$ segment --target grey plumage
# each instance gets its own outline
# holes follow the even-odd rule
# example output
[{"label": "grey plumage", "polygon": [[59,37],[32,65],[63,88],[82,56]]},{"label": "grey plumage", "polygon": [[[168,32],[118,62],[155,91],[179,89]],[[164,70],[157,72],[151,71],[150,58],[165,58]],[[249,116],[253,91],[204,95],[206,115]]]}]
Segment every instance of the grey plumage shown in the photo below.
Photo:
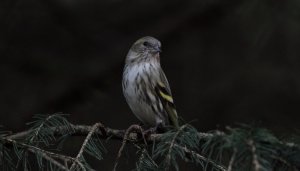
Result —
[{"label": "grey plumage", "polygon": [[177,128],[178,127],[177,114],[171,93],[170,89],[169,84],[163,71],[160,65],[160,58],[159,54],[161,47],[161,43],[157,39],[147,36],[149,37],[144,37],[138,40],[133,44],[126,57],[122,83],[123,91],[126,100],[132,111],[136,116],[140,120],[147,126],[156,127],[160,125],[163,126],[167,126],[171,125]]}]

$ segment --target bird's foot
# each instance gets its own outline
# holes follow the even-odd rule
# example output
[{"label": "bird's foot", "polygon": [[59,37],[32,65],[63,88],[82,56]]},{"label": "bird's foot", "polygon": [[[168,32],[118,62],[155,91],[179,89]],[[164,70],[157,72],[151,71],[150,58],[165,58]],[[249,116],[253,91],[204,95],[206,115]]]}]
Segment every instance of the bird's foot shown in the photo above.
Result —
[{"label": "bird's foot", "polygon": [[147,137],[152,134],[163,133],[166,131],[164,127],[160,124],[156,125],[155,127],[151,127],[145,130],[144,133],[145,137]]},{"label": "bird's foot", "polygon": [[157,132],[157,128],[156,127],[153,127],[149,128],[145,130],[144,131],[145,136],[146,135],[153,134]]}]

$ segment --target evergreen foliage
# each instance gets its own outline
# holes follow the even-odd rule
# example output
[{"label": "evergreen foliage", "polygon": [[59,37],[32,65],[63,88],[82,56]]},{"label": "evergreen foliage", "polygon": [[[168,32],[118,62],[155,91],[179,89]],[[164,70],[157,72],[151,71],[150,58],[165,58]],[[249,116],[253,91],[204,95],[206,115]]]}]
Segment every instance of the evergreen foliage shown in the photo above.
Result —
[{"label": "evergreen foliage", "polygon": [[[151,139],[143,136],[144,140],[141,141],[138,136],[127,137],[129,142],[135,145],[137,152],[136,171],[141,171],[180,170],[180,163],[185,162],[193,163],[202,170],[243,171],[267,171],[271,170],[286,171],[296,171],[300,169],[300,149],[299,144],[285,141],[277,138],[269,130],[243,125],[238,128],[227,128],[226,132],[214,131],[205,134],[199,133],[191,124],[186,124],[181,126],[178,130],[170,130],[162,134],[154,134]],[[93,170],[86,157],[88,155],[93,157],[98,160],[102,160],[107,151],[100,140],[105,138],[104,133],[110,132],[101,125],[97,123],[90,128],[76,157],[61,154],[60,148],[65,139],[76,133],[76,126],[68,122],[65,114],[54,114],[52,115],[36,115],[33,122],[29,123],[30,129],[21,133],[17,136],[7,131],[0,131],[0,164],[3,171],[17,170],[21,169],[25,171],[32,170],[33,164],[41,170],[47,170],[51,171],[62,170]],[[117,134],[116,131],[110,131],[111,134]],[[53,146],[57,147],[54,152]]]}]

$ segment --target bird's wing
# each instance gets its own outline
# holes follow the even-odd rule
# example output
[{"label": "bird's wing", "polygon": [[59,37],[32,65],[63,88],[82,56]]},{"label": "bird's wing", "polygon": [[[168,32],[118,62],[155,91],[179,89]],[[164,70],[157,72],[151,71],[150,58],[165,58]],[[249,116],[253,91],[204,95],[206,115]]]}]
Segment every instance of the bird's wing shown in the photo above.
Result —
[{"label": "bird's wing", "polygon": [[162,70],[160,73],[160,78],[157,82],[155,86],[155,91],[158,96],[160,99],[165,110],[168,115],[168,119],[174,127],[178,128],[179,127],[178,122],[178,118],[175,105],[172,96],[168,81],[167,80],[165,75]]}]

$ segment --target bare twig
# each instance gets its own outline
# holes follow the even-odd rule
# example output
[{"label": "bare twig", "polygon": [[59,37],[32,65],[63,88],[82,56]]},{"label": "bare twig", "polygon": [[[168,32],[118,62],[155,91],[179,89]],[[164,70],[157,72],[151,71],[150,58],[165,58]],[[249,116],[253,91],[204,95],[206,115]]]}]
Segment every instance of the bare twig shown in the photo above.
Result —
[{"label": "bare twig", "polygon": [[[76,161],[80,162],[80,160],[79,160],[83,153],[88,143],[92,136],[98,128],[102,126],[102,124],[100,123],[96,123],[96,125],[95,123],[86,137],[82,145],[80,150],[75,159]],[[74,161],[71,166],[70,169],[70,170],[74,170],[76,166],[77,162]]]},{"label": "bare twig", "polygon": [[122,144],[118,152],[118,153],[114,166],[113,171],[116,171],[117,165],[118,167],[118,162],[122,154],[124,148],[128,140],[130,140],[130,138],[129,137],[131,132],[135,130],[139,131],[141,134],[145,144],[147,144],[147,143],[144,136],[143,132],[143,128],[142,130],[141,126],[137,125],[131,125],[126,131],[124,137],[122,141]]},{"label": "bare twig", "polygon": [[256,153],[256,147],[253,140],[251,138],[247,143],[250,147],[251,148],[252,156],[252,163],[254,167],[254,170],[256,171],[260,171],[261,167],[260,163],[259,163],[257,154]]},{"label": "bare twig", "polygon": [[[177,144],[174,144],[173,146],[181,149],[186,153],[193,156],[197,157],[198,159],[209,163],[216,168],[220,169],[218,170],[226,171],[226,168],[225,167],[220,165],[209,159],[201,155],[195,151],[191,150],[186,147],[181,146]],[[168,144],[170,144],[169,142]]]},{"label": "bare twig", "polygon": [[233,150],[233,153],[229,162],[228,168],[227,171],[232,171],[233,169],[233,165],[236,157],[237,151],[237,150],[235,147]]}]

